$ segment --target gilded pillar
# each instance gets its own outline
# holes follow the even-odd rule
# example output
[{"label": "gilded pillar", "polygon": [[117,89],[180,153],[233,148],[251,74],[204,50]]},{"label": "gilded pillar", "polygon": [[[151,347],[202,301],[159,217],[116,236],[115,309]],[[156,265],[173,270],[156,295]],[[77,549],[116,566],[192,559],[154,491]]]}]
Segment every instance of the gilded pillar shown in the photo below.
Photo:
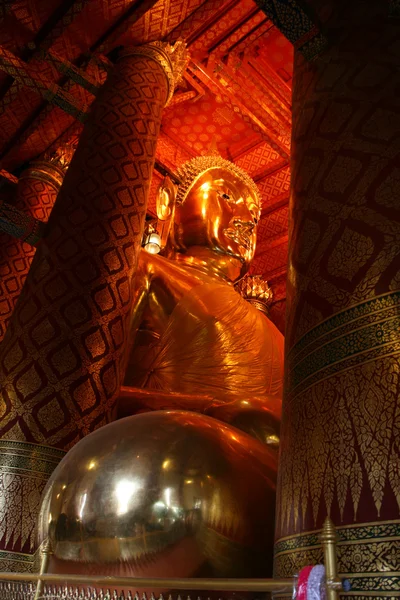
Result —
[{"label": "gilded pillar", "polygon": [[[53,154],[31,163],[28,168],[23,171],[18,181],[15,204],[15,208],[40,221],[47,221],[49,217],[59,190],[61,186],[68,163],[68,156],[69,150],[60,148]],[[23,240],[14,238],[6,233],[0,233],[0,343],[3,338],[9,321],[27,276],[36,248]]]},{"label": "gilded pillar", "polygon": [[[1,509],[6,518],[0,518],[0,557],[10,570],[20,569],[23,555],[31,556],[35,549],[33,530],[41,491],[57,457],[88,433],[110,421],[123,376],[131,314],[132,284],[142,237],[149,188],[163,109],[173,92],[175,71],[184,64],[182,43],[176,43],[174,48],[158,42],[124,51],[95,100],[50,218],[46,236],[41,241],[0,351],[1,387],[1,438],[9,449],[2,456],[4,466],[1,475]],[[25,533],[22,540],[18,529],[22,513],[25,517]],[[37,494],[31,495],[33,481],[37,484]],[[10,470],[12,460],[18,465]]]},{"label": "gilded pillar", "polygon": [[357,0],[351,8],[343,3],[338,9],[337,22],[328,22],[335,43],[311,64],[297,54],[295,62],[290,250],[288,276],[288,319],[286,341],[286,374],[279,479],[275,575],[288,577],[305,565],[323,560],[317,534],[328,514],[338,528],[339,571],[351,579],[351,598],[389,597],[400,588],[399,545],[400,541],[400,214],[400,94],[400,34],[398,23],[389,19],[387,3],[365,3]]}]

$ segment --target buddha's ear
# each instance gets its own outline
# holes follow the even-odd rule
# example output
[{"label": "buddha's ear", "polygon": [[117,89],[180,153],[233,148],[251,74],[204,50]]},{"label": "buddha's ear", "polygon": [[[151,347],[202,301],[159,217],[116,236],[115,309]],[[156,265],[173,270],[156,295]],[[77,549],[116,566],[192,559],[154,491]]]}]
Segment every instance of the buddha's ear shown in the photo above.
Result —
[{"label": "buddha's ear", "polygon": [[166,176],[158,189],[156,201],[156,211],[158,219],[158,230],[161,237],[161,246],[162,250],[166,247],[174,216],[175,203],[176,199],[177,187],[172,181],[169,176]]},{"label": "buddha's ear", "polygon": [[166,176],[163,181],[160,185],[157,194],[156,204],[156,208],[157,216],[159,221],[168,221],[172,216],[176,198],[177,186],[173,184],[169,176]]}]

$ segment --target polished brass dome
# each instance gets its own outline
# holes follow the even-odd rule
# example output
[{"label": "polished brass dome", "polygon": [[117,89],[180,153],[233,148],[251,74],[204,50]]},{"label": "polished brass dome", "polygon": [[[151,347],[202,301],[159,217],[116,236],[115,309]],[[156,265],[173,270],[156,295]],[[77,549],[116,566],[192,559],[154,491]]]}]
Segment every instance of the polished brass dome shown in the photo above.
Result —
[{"label": "polished brass dome", "polygon": [[276,458],[269,448],[246,434],[213,418],[184,411],[158,411],[125,418],[101,428],[83,439],[71,449],[55,470],[44,492],[39,521],[39,541],[48,540],[53,553],[48,570],[53,572],[166,577],[215,576],[256,577],[271,575],[275,492]]}]

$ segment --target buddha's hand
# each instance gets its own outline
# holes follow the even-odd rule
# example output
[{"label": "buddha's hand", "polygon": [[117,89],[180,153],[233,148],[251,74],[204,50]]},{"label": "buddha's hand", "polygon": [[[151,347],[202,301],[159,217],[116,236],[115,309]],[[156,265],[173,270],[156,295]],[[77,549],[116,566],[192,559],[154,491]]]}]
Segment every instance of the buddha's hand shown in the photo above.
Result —
[{"label": "buddha's hand", "polygon": [[158,390],[138,388],[134,387],[122,386],[120,392],[117,402],[116,409],[116,419],[141,413],[162,410],[185,410],[204,414],[209,406],[220,403],[211,396],[158,391]]},{"label": "buddha's hand", "polygon": [[160,410],[184,410],[204,414],[241,429],[253,437],[273,447],[277,448],[279,444],[279,428],[281,416],[281,399],[277,397],[254,397],[250,399],[237,399],[228,401],[204,395],[184,394],[147,389],[128,387],[123,386],[117,402],[116,419],[145,412]]}]

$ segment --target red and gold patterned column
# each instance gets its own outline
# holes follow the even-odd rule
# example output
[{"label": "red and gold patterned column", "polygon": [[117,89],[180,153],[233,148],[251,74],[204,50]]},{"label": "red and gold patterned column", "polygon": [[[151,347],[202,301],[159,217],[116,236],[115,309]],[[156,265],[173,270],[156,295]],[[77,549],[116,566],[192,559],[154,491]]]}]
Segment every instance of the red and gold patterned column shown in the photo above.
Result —
[{"label": "red and gold patterned column", "polygon": [[288,289],[288,318],[286,342],[286,385],[279,482],[275,571],[277,576],[290,576],[305,564],[319,562],[322,557],[317,534],[328,514],[339,528],[339,571],[349,576],[352,585],[351,598],[391,598],[400,588],[400,173],[400,30],[397,21],[391,21],[387,2],[369,3],[356,1],[351,5],[341,2],[337,23],[328,23],[336,42],[313,63],[307,63],[297,54],[295,66],[292,194]]},{"label": "red and gold patterned column", "polygon": [[[7,447],[0,457],[4,464],[0,476],[0,511],[0,568],[20,569],[22,559],[28,568],[35,548],[33,531],[40,492],[58,457],[88,433],[106,423],[110,418],[122,379],[127,348],[132,296],[132,284],[141,243],[149,188],[163,109],[174,90],[174,57],[180,67],[179,44],[172,49],[166,44],[154,43],[124,51],[95,101],[50,218],[47,236],[40,243],[24,288],[1,347],[0,357],[1,379],[1,438]],[[35,494],[30,493],[34,482],[36,486]],[[24,552],[29,558],[20,559]]]},{"label": "red and gold patterned column", "polygon": [[[32,217],[41,221],[47,221],[49,217],[59,190],[61,186],[68,163],[68,148],[60,148],[52,156],[46,156],[43,160],[32,162],[27,169],[23,171],[18,181],[16,196],[15,207]],[[35,251],[33,246],[6,233],[0,233],[0,343],[3,338],[9,321],[27,276]]]}]

